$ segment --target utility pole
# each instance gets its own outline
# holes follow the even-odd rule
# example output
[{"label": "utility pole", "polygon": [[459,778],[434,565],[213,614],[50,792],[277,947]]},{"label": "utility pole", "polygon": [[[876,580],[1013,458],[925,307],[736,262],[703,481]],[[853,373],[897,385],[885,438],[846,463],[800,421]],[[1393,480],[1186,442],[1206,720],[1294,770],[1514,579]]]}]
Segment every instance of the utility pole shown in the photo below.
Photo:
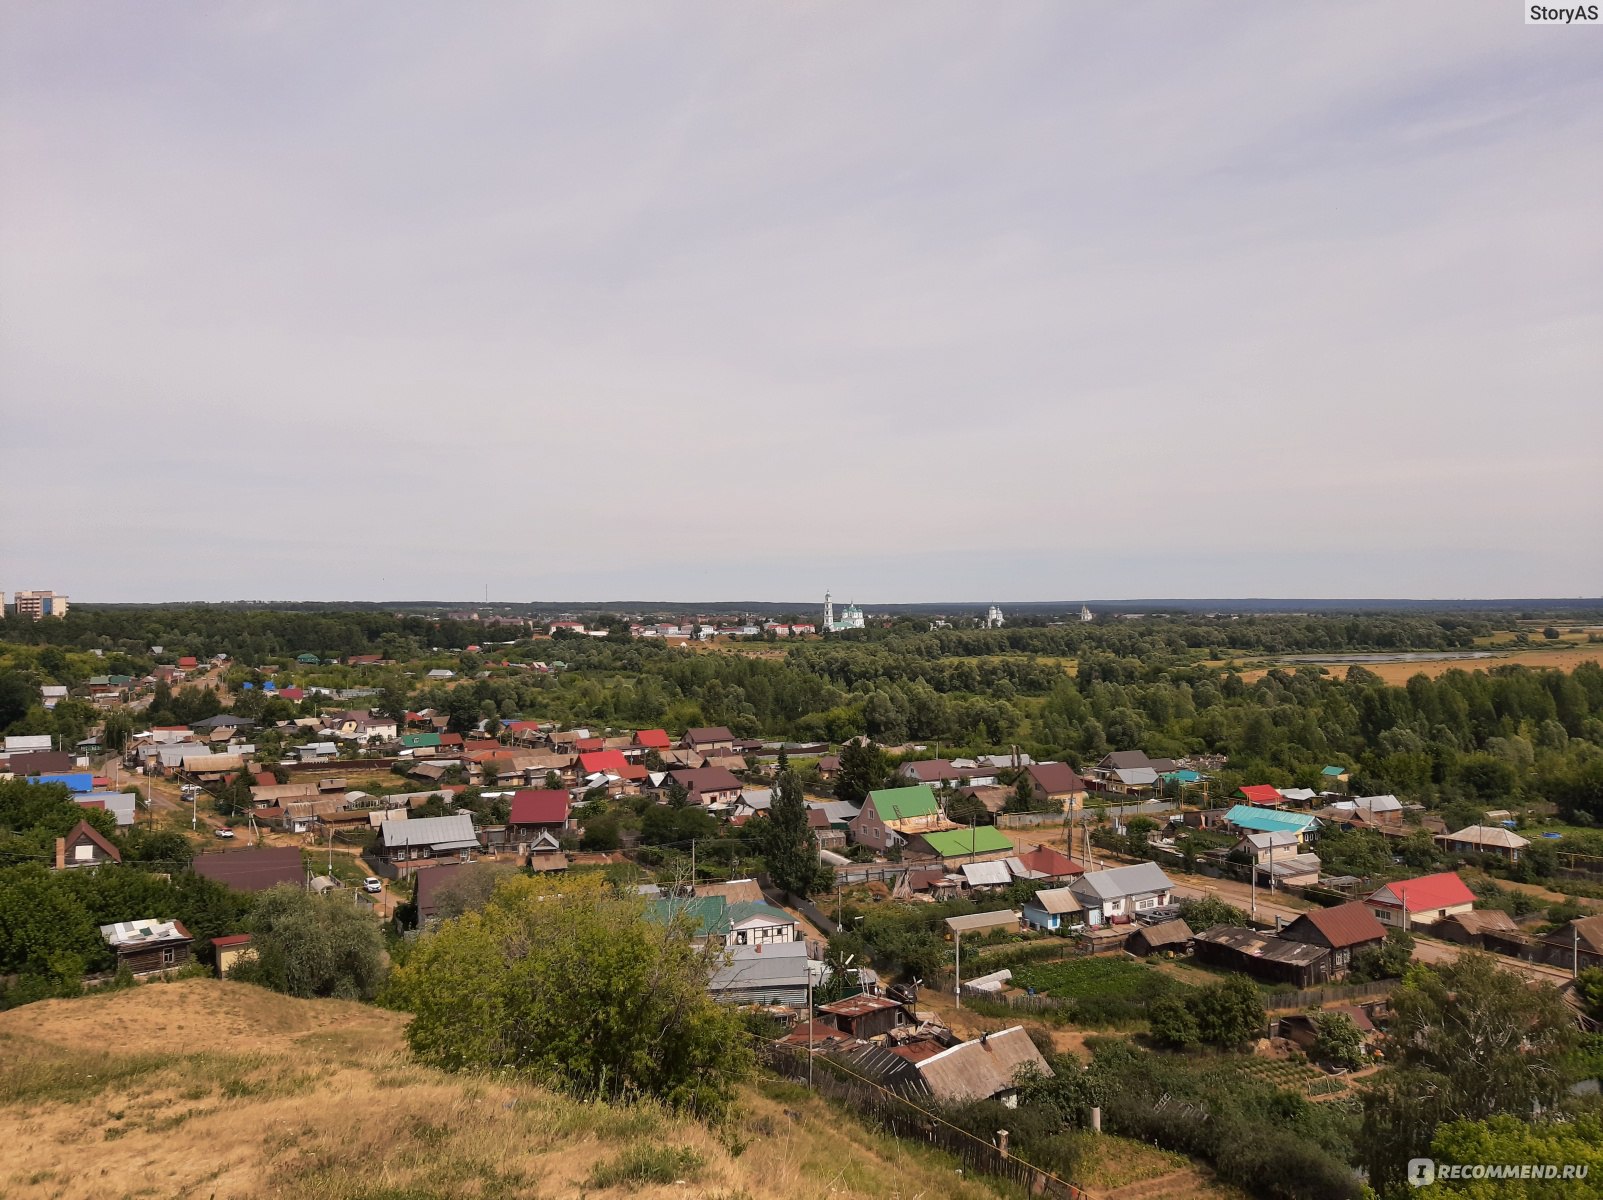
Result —
[{"label": "utility pole", "polygon": [[[1251,856],[1251,864],[1249,873],[1250,885],[1250,899],[1251,903],[1250,912],[1251,918],[1256,922],[1256,887],[1257,871],[1256,848]],[[1249,845],[1251,844],[1249,837]]]},{"label": "utility pole", "polygon": [[1578,977],[1579,969],[1578,951],[1579,933],[1578,929],[1572,922],[1572,980]]},{"label": "utility pole", "polygon": [[696,877],[696,840],[694,837],[691,841],[692,858],[691,865],[691,882],[692,892],[694,892]]},{"label": "utility pole", "polygon": [[961,991],[961,930],[954,931],[955,945],[954,977],[955,983],[954,989],[956,1007],[960,1010],[962,1006]]}]

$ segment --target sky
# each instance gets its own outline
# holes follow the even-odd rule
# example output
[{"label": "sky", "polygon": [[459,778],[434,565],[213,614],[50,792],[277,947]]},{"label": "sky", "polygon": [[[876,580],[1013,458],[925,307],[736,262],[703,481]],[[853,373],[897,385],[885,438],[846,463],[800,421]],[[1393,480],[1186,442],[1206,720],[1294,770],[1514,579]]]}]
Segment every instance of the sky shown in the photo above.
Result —
[{"label": "sky", "polygon": [[1435,598],[1603,594],[1603,29],[1525,25],[1516,0],[1346,4],[778,3],[111,3],[9,3],[0,10],[0,589],[55,588],[81,602],[249,599],[801,599],[1017,601],[1219,596]]}]

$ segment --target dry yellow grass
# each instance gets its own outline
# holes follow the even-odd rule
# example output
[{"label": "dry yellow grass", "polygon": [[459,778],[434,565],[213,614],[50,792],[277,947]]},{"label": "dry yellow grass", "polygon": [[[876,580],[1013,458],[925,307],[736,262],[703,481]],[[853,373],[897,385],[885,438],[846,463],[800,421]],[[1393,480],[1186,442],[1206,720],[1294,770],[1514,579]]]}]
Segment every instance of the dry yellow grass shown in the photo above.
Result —
[{"label": "dry yellow grass", "polygon": [[[999,1194],[989,1183],[963,1179],[945,1157],[873,1132],[788,1084],[759,1084],[744,1090],[733,1127],[722,1133],[653,1109],[582,1104],[519,1082],[445,1074],[409,1061],[402,1041],[403,1016],[356,1004],[294,1000],[235,983],[191,980],[68,1001],[44,1002],[0,1014],[0,1194],[17,1200],[122,1197],[296,1197],[305,1200],[431,1200],[446,1197],[550,1197],[619,1195],[734,1200],[872,1197],[976,1199]],[[685,1184],[598,1189],[586,1183],[595,1168],[636,1145],[687,1147],[706,1161]]]},{"label": "dry yellow grass", "polygon": [[[1485,671],[1498,666],[1518,665],[1536,669],[1553,669],[1567,672],[1586,662],[1603,664],[1603,647],[1596,645],[1573,645],[1561,649],[1525,651],[1505,654],[1492,658],[1435,660],[1425,662],[1359,663],[1389,684],[1402,685],[1415,675],[1422,674],[1434,679],[1450,670]],[[1248,684],[1264,677],[1270,668],[1262,667],[1242,672],[1242,680]],[[1346,675],[1347,664],[1324,664],[1328,672],[1339,677]],[[1299,664],[1286,662],[1281,669],[1294,670]]]}]

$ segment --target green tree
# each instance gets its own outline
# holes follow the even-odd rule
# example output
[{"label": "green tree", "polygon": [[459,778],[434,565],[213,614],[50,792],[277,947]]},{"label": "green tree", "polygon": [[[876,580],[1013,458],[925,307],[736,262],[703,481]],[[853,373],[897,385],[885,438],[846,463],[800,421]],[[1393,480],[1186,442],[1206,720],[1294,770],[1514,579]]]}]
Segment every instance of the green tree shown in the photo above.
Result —
[{"label": "green tree", "polygon": [[890,768],[884,751],[875,743],[865,740],[853,739],[843,745],[840,754],[840,763],[835,782],[835,795],[837,799],[860,805],[870,792],[884,787],[890,775]]},{"label": "green tree", "polygon": [[1430,1158],[1449,1163],[1569,1164],[1586,1170],[1585,1182],[1572,1179],[1534,1180],[1444,1180],[1408,1193],[1426,1200],[1571,1200],[1583,1194],[1595,1194],[1595,1181],[1603,1176],[1603,1125],[1595,1113],[1586,1113],[1567,1121],[1537,1121],[1528,1123],[1506,1114],[1479,1121],[1452,1121],[1439,1126],[1431,1143]]},{"label": "green tree", "polygon": [[1313,1015],[1315,1041],[1312,1049],[1315,1057],[1339,1066],[1356,1069],[1363,1064],[1363,1037],[1356,1024],[1346,1013],[1320,1011]]},{"label": "green tree", "polygon": [[645,919],[643,904],[591,876],[561,881],[522,877],[501,883],[482,912],[470,913],[423,938],[394,977],[393,996],[415,1016],[406,1033],[412,1049],[423,1060],[448,1069],[512,1069],[583,1096],[627,1100],[652,1096],[675,1108],[715,1118],[726,1111],[736,1083],[750,1072],[753,1057],[736,1011],[718,1006],[706,993],[708,959],[691,944],[692,931],[680,920],[657,924]]},{"label": "green tree", "polygon": [[373,1000],[383,983],[386,963],[383,939],[378,922],[364,909],[359,909],[343,897],[319,897],[293,885],[280,884],[259,895],[247,920],[256,957],[235,964],[230,977],[296,996]]},{"label": "green tree", "polygon": [[1180,917],[1196,933],[1219,926],[1245,926],[1248,922],[1248,915],[1244,911],[1234,907],[1210,894],[1199,898],[1180,900]]},{"label": "green tree", "polygon": [[1407,1160],[1427,1154],[1438,1123],[1461,1120],[1479,1121],[1504,1113],[1521,1115],[1556,1108],[1565,1098],[1574,1068],[1571,1055],[1578,1039],[1568,1009],[1556,990],[1547,984],[1528,985],[1500,968],[1490,955],[1471,951],[1440,967],[1415,964],[1392,995],[1393,1019],[1389,1033],[1394,1065],[1364,1097],[1363,1162],[1381,1193],[1401,1181]]},{"label": "green tree", "polygon": [[1263,1036],[1265,1025],[1265,1011],[1259,990],[1251,980],[1241,975],[1235,975],[1221,983],[1197,990],[1187,997],[1187,1006],[1196,1022],[1200,1042],[1222,1048],[1235,1048]]},{"label": "green tree", "polygon": [[760,837],[760,851],[773,884],[789,895],[805,897],[812,891],[818,872],[820,859],[818,843],[808,823],[808,812],[799,778],[793,771],[786,770],[779,776]]},{"label": "green tree", "polygon": [[1186,1049],[1197,1045],[1201,1040],[1201,1032],[1196,1019],[1184,997],[1175,995],[1162,996],[1150,1005],[1148,1015],[1151,1036],[1161,1045],[1179,1049]]},{"label": "green tree", "polygon": [[1349,973],[1349,980],[1355,983],[1402,977],[1412,961],[1415,939],[1413,933],[1397,928],[1389,928],[1385,941],[1377,945],[1367,946],[1354,953]]}]

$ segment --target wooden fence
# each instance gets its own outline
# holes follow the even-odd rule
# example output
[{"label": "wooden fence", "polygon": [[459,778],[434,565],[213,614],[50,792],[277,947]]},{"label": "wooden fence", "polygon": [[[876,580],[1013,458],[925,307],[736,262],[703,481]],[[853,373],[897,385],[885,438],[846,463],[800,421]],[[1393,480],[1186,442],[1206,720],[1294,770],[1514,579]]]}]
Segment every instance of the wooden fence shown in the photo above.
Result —
[{"label": "wooden fence", "polygon": [[[917,1101],[931,1103],[927,1094],[915,1098],[894,1092],[824,1056],[814,1058],[811,1086],[817,1093],[853,1109],[864,1118],[899,1137],[933,1146],[960,1160],[966,1172],[978,1172],[1005,1178],[1023,1187],[1028,1195],[1070,1200],[1091,1200],[1085,1191],[1016,1156],[1005,1147],[983,1139],[949,1122]],[[774,1073],[794,1081],[808,1081],[808,1052],[763,1041],[758,1046],[758,1058]]]}]

